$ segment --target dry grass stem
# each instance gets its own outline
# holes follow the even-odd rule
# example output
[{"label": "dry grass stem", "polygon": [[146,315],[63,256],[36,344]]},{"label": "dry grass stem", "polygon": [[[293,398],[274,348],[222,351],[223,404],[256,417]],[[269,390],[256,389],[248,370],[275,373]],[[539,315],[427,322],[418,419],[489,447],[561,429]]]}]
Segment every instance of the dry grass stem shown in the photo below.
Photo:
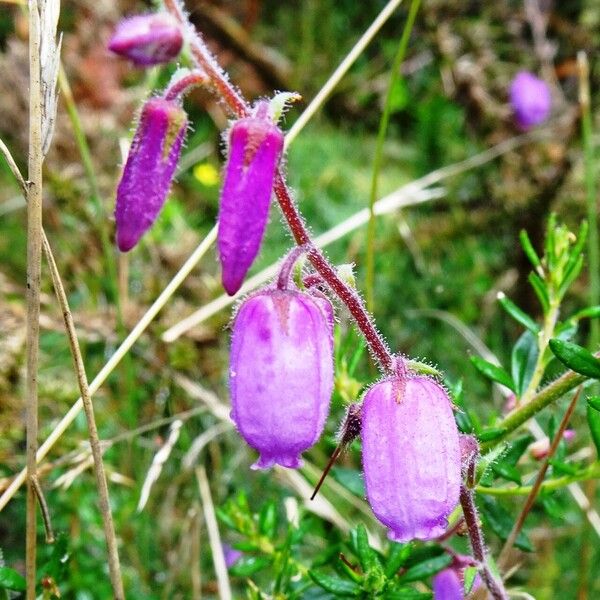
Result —
[{"label": "dry grass stem", "polygon": [[37,469],[36,455],[38,444],[38,388],[39,330],[42,234],[42,93],[40,55],[41,42],[40,37],[40,15],[37,0],[29,0],[29,57],[30,79],[29,102],[29,133],[27,227],[27,377],[26,389],[27,469],[28,479],[26,505],[26,600],[35,600],[36,596],[37,509],[37,502],[34,483]]},{"label": "dry grass stem", "polygon": [[220,600],[230,600],[233,598],[225,559],[210,489],[204,466],[198,466],[195,471],[207,529],[217,581]]}]

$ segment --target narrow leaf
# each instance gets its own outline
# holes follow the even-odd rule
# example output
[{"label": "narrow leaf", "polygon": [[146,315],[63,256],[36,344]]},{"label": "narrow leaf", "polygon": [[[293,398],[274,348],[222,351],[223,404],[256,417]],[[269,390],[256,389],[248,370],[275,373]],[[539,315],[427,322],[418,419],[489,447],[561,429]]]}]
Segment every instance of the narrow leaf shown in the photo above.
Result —
[{"label": "narrow leaf", "polygon": [[512,378],[515,383],[517,396],[521,396],[529,384],[533,375],[538,355],[537,338],[529,331],[525,331],[520,337],[514,347],[512,352],[511,363]]},{"label": "narrow leaf", "polygon": [[554,338],[549,343],[551,350],[558,359],[567,367],[572,370],[589,378],[600,379],[600,361],[595,357],[586,349],[574,343]]},{"label": "narrow leaf", "polygon": [[507,297],[501,292],[497,296],[498,301],[505,311],[528,330],[535,334],[539,332],[540,328],[538,324],[528,315]]},{"label": "narrow leaf", "polygon": [[230,573],[235,576],[247,577],[265,568],[271,564],[271,559],[267,557],[247,557],[241,559],[234,565],[230,568]]},{"label": "narrow leaf", "polygon": [[478,440],[482,442],[487,442],[502,436],[505,431],[505,428],[489,428],[480,432],[477,436]]},{"label": "narrow leaf", "polygon": [[548,312],[550,306],[548,293],[545,282],[543,280],[537,273],[531,272],[528,277],[528,280],[533,288],[542,306],[544,313]]},{"label": "narrow leaf", "polygon": [[588,406],[597,411],[600,411],[600,396],[592,396],[588,398],[587,399]]},{"label": "narrow leaf", "polygon": [[310,570],[309,575],[314,582],[322,588],[337,596],[345,597],[346,596],[351,596],[353,597],[361,595],[361,588],[354,582],[327,575],[319,572]]},{"label": "narrow leaf", "polygon": [[[505,542],[512,529],[514,521],[509,512],[490,498],[485,496],[481,496],[482,515],[485,521],[493,532]],[[535,549],[532,544],[522,530],[518,536],[514,545],[518,548],[527,552],[531,552]]]},{"label": "narrow leaf", "polygon": [[525,253],[534,267],[537,268],[541,267],[541,261],[531,242],[529,237],[527,231],[523,229],[520,232],[519,236],[521,244]]},{"label": "narrow leaf", "polygon": [[587,410],[587,416],[588,424],[590,431],[592,439],[596,448],[597,454],[600,458],[600,412],[588,405]]},{"label": "narrow leaf", "polygon": [[385,564],[385,575],[389,578],[393,577],[396,572],[403,566],[413,550],[412,544],[405,544],[393,543],[390,548],[389,554]]},{"label": "narrow leaf", "polygon": [[25,591],[26,587],[26,583],[24,577],[17,571],[8,567],[0,567],[0,589],[8,589],[18,591]]},{"label": "narrow leaf", "polygon": [[415,565],[406,570],[399,578],[399,582],[406,583],[423,579],[432,576],[446,567],[452,562],[452,557],[445,553]]},{"label": "narrow leaf", "polygon": [[495,365],[478,356],[471,356],[470,359],[473,365],[485,376],[493,381],[497,382],[512,390],[514,393],[515,389],[515,385],[512,379],[505,369],[500,366]]}]

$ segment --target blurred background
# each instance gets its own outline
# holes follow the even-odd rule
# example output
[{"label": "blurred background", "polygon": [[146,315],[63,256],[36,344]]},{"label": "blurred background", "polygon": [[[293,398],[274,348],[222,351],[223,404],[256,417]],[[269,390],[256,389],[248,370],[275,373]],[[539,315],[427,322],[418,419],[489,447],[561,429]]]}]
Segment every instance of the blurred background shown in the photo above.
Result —
[{"label": "blurred background", "polygon": [[[502,410],[504,400],[468,361],[475,338],[505,363],[522,328],[500,309],[495,299],[500,290],[534,318],[542,313],[527,280],[530,268],[517,237],[526,228],[535,248],[541,248],[548,215],[553,212],[575,232],[586,213],[576,54],[583,49],[590,58],[593,122],[598,132],[600,5],[597,0],[464,2],[457,0],[425,0],[420,8],[393,98],[379,181],[379,198],[446,165],[458,165],[453,176],[439,173],[440,196],[377,219],[375,247],[374,315],[393,349],[439,366],[453,390],[461,382],[464,400],[483,423]],[[131,598],[218,597],[194,466],[205,467],[214,504],[227,513],[228,504],[245,492],[250,515],[272,502],[280,523],[296,510],[308,525],[296,558],[307,565],[344,546],[348,527],[363,521],[383,544],[384,531],[372,518],[363,497],[358,447],[344,455],[317,503],[305,506],[306,496],[335,446],[335,433],[345,408],[377,374],[343,310],[339,310],[336,390],[325,436],[307,455],[307,465],[300,473],[248,472],[254,456],[228,424],[227,366],[231,307],[226,307],[168,344],[160,335],[222,293],[217,262],[211,249],[94,398],[101,438],[110,441],[105,457],[126,585]],[[63,32],[60,100],[53,144],[45,164],[44,223],[66,287],[91,380],[211,227],[217,216],[226,115],[212,96],[202,89],[189,94],[185,105],[192,121],[177,181],[156,225],[131,253],[119,257],[114,246],[114,194],[135,114],[144,98],[166,84],[175,67],[138,70],[106,51],[106,42],[121,16],[151,10],[151,3],[105,0],[63,1],[59,29]],[[299,91],[304,99],[288,112],[283,127],[288,128],[383,7],[382,0],[188,1],[191,18],[238,88],[250,99],[272,95],[273,90]],[[409,8],[401,5],[289,149],[286,162],[289,183],[314,234],[321,234],[368,205],[376,138],[393,61]],[[40,548],[40,567],[53,578],[65,598],[110,598],[101,521],[86,440],[86,422],[81,414],[45,461],[40,474],[59,542]],[[0,159],[0,491],[24,464],[24,425],[26,214],[22,197],[4,161]],[[513,583],[538,598],[600,598],[600,581],[594,571],[600,557],[600,540],[565,491],[555,494],[553,507],[535,507],[527,537],[538,553],[527,555]],[[19,0],[0,0],[0,135],[25,173],[27,162],[28,116],[27,14]],[[68,346],[47,270],[43,271],[39,426],[44,438],[79,395]],[[526,136],[515,126],[508,100],[510,81],[521,69],[535,73],[552,87],[553,109],[547,122]],[[24,491],[0,513],[0,562],[21,569],[24,555]],[[366,231],[363,226],[327,247],[333,263],[354,263],[357,286],[364,290]],[[291,245],[276,206],[254,273],[278,260]],[[244,597],[248,576],[266,591],[275,566],[230,575],[235,597]],[[154,455],[167,444],[172,446],[141,511],[137,507]],[[564,303],[568,312],[585,305],[587,285],[585,270]],[[460,162],[500,144],[499,156],[477,166]],[[521,503],[508,498],[494,508],[514,517]],[[222,542],[230,545],[241,540],[220,518]],[[306,588],[304,598],[330,597],[316,586]],[[500,541],[490,530],[490,545],[498,549]],[[573,448],[589,446],[582,435]]]}]

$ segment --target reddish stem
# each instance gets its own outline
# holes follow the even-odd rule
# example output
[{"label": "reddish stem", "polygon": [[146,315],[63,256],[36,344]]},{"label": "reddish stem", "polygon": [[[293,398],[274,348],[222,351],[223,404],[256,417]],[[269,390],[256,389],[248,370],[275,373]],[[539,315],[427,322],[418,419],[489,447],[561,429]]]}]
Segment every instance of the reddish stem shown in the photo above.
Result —
[{"label": "reddish stem", "polygon": [[[313,266],[348,309],[366,340],[371,352],[384,371],[391,372],[394,367],[394,357],[385,341],[376,328],[362,301],[356,292],[339,278],[335,270],[320,251],[313,246],[309,233],[299,212],[295,205],[280,168],[275,177],[274,190],[282,212],[295,240],[298,245],[309,245],[313,247],[308,253],[308,257]],[[233,87],[225,74],[207,48],[201,37],[191,25],[177,0],[164,0],[165,7],[186,29],[193,58],[204,71],[212,83],[216,93],[234,116],[242,117],[250,115],[250,107],[244,99]]]},{"label": "reddish stem", "polygon": [[195,70],[186,75],[182,76],[167,87],[163,95],[164,99],[168,101],[171,101],[188,92],[193,87],[209,83],[209,79],[203,71],[199,70]]}]

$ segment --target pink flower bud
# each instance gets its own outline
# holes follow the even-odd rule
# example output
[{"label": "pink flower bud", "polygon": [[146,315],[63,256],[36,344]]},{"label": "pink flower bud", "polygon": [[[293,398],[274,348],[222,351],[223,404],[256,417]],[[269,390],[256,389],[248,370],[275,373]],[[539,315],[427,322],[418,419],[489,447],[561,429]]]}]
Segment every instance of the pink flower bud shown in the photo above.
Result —
[{"label": "pink flower bud", "polygon": [[[218,232],[218,244],[219,256],[222,268],[222,283],[228,294],[233,295],[239,290],[247,272],[258,253],[268,219],[269,208],[275,171],[282,152],[284,136],[280,129],[272,122],[266,114],[267,103],[261,103],[256,111],[262,115],[243,118],[235,122],[231,128],[229,136],[229,149],[224,181],[221,193]],[[260,105],[266,105],[262,111]]]},{"label": "pink flower bud", "polygon": [[116,223],[116,237],[118,248],[124,252],[130,250],[155,221],[167,197],[179,158],[187,126],[187,115],[178,103],[160,98],[151,98],[144,104],[117,191],[115,215]]},{"label": "pink flower bud", "polygon": [[529,129],[544,122],[548,117],[550,113],[552,103],[550,89],[546,83],[529,72],[522,71],[518,73],[512,82],[510,89],[510,101],[518,127],[524,130]]},{"label": "pink flower bud", "polygon": [[363,402],[361,431],[364,475],[368,500],[377,518],[389,528],[388,537],[396,542],[405,542],[415,538],[425,540],[433,539],[444,533],[448,516],[458,502],[461,479],[461,459],[458,430],[455,422],[451,403],[445,390],[431,378],[419,376],[405,378],[397,376],[382,380],[368,391]]},{"label": "pink flower bud", "polygon": [[296,291],[279,289],[262,291],[246,300],[241,306],[234,322],[230,361],[230,388],[232,407],[232,418],[245,441],[261,454],[253,469],[264,469],[278,464],[295,469],[301,465],[300,454],[312,446],[321,435],[328,412],[333,385],[333,322],[331,305],[323,299]]},{"label": "pink flower bud", "polygon": [[452,568],[448,568],[437,573],[433,579],[433,586],[434,600],[464,600],[463,585],[458,572]]},{"label": "pink flower bud", "polygon": [[[532,458],[539,460],[545,459],[549,455],[550,447],[550,441],[548,437],[544,437],[532,443],[529,447],[529,452]],[[575,431],[571,429],[566,429],[563,434],[563,438],[566,442],[570,442],[575,436]]]},{"label": "pink flower bud", "polygon": [[154,13],[156,14],[140,15],[125,19],[118,24],[108,46],[109,50],[132,61],[136,66],[148,66],[168,62],[175,58],[180,53],[183,43],[182,31],[176,19],[170,13]]}]

